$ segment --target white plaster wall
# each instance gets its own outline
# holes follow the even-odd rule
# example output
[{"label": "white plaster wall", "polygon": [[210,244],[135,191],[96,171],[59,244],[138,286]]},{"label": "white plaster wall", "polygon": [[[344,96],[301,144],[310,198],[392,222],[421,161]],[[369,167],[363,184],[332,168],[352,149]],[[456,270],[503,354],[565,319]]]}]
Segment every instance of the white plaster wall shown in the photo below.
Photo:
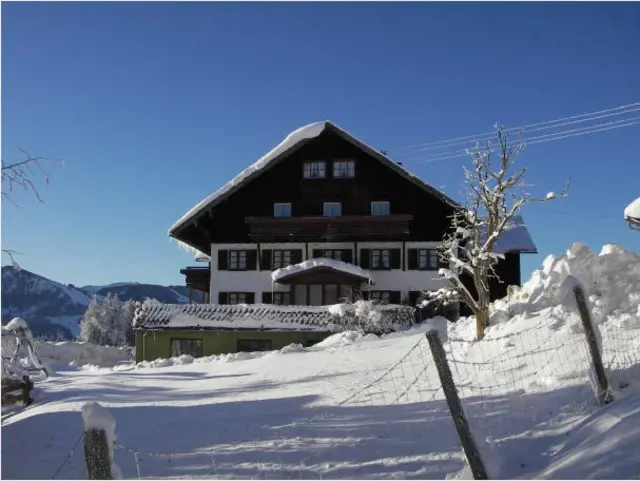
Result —
[{"label": "white plaster wall", "polygon": [[[257,243],[246,244],[211,244],[211,263],[210,302],[217,303],[219,292],[254,292],[256,304],[262,301],[262,292],[289,292],[289,286],[271,283],[271,270],[239,271],[217,270],[218,251],[222,249],[228,250],[239,249],[257,249]],[[364,288],[372,290],[390,290],[401,291],[404,295],[413,290],[436,290],[445,286],[445,282],[438,278],[437,271],[400,270],[375,270],[371,271],[375,280],[375,285]],[[343,242],[339,243],[308,243],[308,257],[312,256],[313,249],[353,249],[354,242]],[[303,260],[307,260],[305,256],[305,243],[260,243],[260,249],[301,249]],[[402,242],[358,242],[358,258],[360,249],[387,248],[402,248]],[[406,242],[404,255],[406,264],[406,250],[410,248],[433,248],[438,246],[438,242]]]}]

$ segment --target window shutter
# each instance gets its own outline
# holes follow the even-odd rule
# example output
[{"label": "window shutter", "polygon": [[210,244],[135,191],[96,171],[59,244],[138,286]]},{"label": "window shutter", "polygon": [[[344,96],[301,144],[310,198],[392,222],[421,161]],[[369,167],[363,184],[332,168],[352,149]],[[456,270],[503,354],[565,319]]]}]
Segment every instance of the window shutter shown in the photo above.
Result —
[{"label": "window shutter", "polygon": [[272,250],[270,249],[263,249],[261,253],[261,269],[271,271],[272,269]]},{"label": "window shutter", "polygon": [[353,253],[351,249],[343,249],[341,254],[342,256],[342,260],[347,263],[353,263]]},{"label": "window shutter", "polygon": [[401,249],[390,249],[390,268],[393,269],[401,269]]},{"label": "window shutter", "polygon": [[273,296],[272,297],[272,292],[263,292],[262,295],[262,303],[265,304],[272,304],[272,300]]},{"label": "window shutter", "polygon": [[312,257],[314,258],[318,258],[322,257],[323,250],[321,249],[313,249],[312,253]]},{"label": "window shutter", "polygon": [[421,293],[420,291],[409,291],[409,305],[412,307],[416,307],[417,302],[419,297]]},{"label": "window shutter", "polygon": [[245,295],[247,305],[248,304],[254,304],[255,302],[255,293],[253,292],[247,292]]},{"label": "window shutter", "polygon": [[246,263],[247,267],[247,270],[256,270],[257,268],[257,250],[250,250],[248,251],[247,252],[247,259]]},{"label": "window shutter", "polygon": [[226,292],[219,292],[218,297],[218,304],[220,305],[224,305],[228,304],[228,293]]},{"label": "window shutter", "polygon": [[389,304],[400,304],[401,302],[401,291],[389,291]]},{"label": "window shutter", "polygon": [[418,268],[418,249],[408,249],[407,254],[407,269],[410,270],[417,270]]},{"label": "window shutter", "polygon": [[294,265],[299,263],[302,262],[302,249],[293,249],[291,252],[291,261]]},{"label": "window shutter", "polygon": [[224,249],[218,251],[218,270],[227,270],[228,268],[228,250]]},{"label": "window shutter", "polygon": [[360,267],[364,268],[365,269],[369,269],[370,265],[370,249],[361,249],[360,252]]}]

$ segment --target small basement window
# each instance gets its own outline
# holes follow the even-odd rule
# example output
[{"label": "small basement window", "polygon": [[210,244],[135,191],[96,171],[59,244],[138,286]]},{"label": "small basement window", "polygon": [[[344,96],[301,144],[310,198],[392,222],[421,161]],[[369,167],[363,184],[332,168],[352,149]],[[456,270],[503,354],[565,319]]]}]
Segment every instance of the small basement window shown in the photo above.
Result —
[{"label": "small basement window", "polygon": [[291,217],[292,213],[292,208],[291,203],[275,203],[274,206],[274,217],[278,217],[282,218],[287,217]]},{"label": "small basement window", "polygon": [[242,339],[237,340],[237,352],[246,352],[267,351],[271,350],[271,340],[258,340]]},{"label": "small basement window", "polygon": [[171,349],[172,357],[178,357],[182,355],[189,355],[193,357],[203,357],[203,343],[202,339],[171,339]]},{"label": "small basement window", "polygon": [[341,202],[323,202],[323,215],[326,217],[336,217],[341,216]]},{"label": "small basement window", "polygon": [[386,216],[390,215],[390,203],[387,201],[375,201],[371,203],[371,216]]},{"label": "small basement window", "polygon": [[321,161],[317,161],[315,162],[308,162],[304,163],[303,176],[308,179],[315,178],[326,178],[326,171],[325,162]]},{"label": "small basement window", "polygon": [[355,161],[351,160],[343,160],[339,161],[333,161],[333,178],[351,178],[355,177]]}]

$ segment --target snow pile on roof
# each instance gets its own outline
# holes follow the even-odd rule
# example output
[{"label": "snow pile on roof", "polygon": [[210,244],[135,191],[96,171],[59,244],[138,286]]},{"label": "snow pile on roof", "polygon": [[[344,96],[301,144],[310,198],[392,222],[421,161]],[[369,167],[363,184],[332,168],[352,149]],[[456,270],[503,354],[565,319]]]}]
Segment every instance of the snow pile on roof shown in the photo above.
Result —
[{"label": "snow pile on roof", "polygon": [[499,236],[494,246],[494,252],[504,254],[511,252],[529,252],[534,253],[538,251],[527,228],[522,217],[523,216],[514,216],[511,221],[507,226],[505,231]]},{"label": "snow pile on roof", "polygon": [[640,196],[625,208],[624,213],[625,220],[629,220],[633,219],[636,220],[640,220]]},{"label": "snow pile on roof", "polygon": [[271,273],[272,282],[277,282],[282,279],[302,272],[318,268],[327,268],[367,280],[369,283],[373,284],[374,280],[371,272],[353,264],[326,258],[314,258],[300,263],[275,270]]},{"label": "snow pile on roof", "polygon": [[574,277],[581,283],[591,304],[596,322],[604,323],[614,316],[621,323],[640,327],[640,253],[628,252],[620,246],[613,244],[605,245],[598,255],[585,244],[573,243],[564,255],[557,257],[550,255],[544,260],[542,268],[533,272],[531,277],[511,298],[498,301],[493,306],[497,317],[494,321],[501,317],[505,320],[520,314],[525,315],[548,308],[565,309],[573,309],[575,302],[571,292],[567,292],[566,278]]},{"label": "snow pile on roof", "polygon": [[210,262],[211,260],[210,256],[202,252],[198,251],[195,255],[194,257],[194,261],[197,262]]}]

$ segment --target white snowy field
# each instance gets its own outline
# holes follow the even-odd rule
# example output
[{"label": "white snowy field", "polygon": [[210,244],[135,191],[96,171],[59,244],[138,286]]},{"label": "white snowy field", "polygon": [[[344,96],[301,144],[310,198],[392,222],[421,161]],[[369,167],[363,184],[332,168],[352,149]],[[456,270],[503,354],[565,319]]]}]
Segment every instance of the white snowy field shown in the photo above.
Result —
[{"label": "white snowy field", "polygon": [[[2,479],[82,479],[86,477],[81,443],[82,425],[81,406],[93,400],[106,406],[117,422],[116,460],[125,478],[297,478],[438,479],[466,475],[463,459],[425,334],[429,326],[378,338],[349,332],[338,334],[311,348],[288,347],[279,352],[222,356],[194,360],[187,357],[141,364],[119,364],[114,367],[62,370],[38,386],[39,403],[2,421]],[[510,301],[496,303],[485,341],[473,342],[473,318],[449,325],[445,347],[464,407],[491,478],[638,479],[640,468],[640,256],[607,246],[599,256],[579,245],[558,259],[550,259]],[[607,406],[598,406],[589,379],[589,357],[573,300],[561,287],[567,275],[577,276],[586,286],[595,321],[602,335],[603,356],[616,400]]]}]

